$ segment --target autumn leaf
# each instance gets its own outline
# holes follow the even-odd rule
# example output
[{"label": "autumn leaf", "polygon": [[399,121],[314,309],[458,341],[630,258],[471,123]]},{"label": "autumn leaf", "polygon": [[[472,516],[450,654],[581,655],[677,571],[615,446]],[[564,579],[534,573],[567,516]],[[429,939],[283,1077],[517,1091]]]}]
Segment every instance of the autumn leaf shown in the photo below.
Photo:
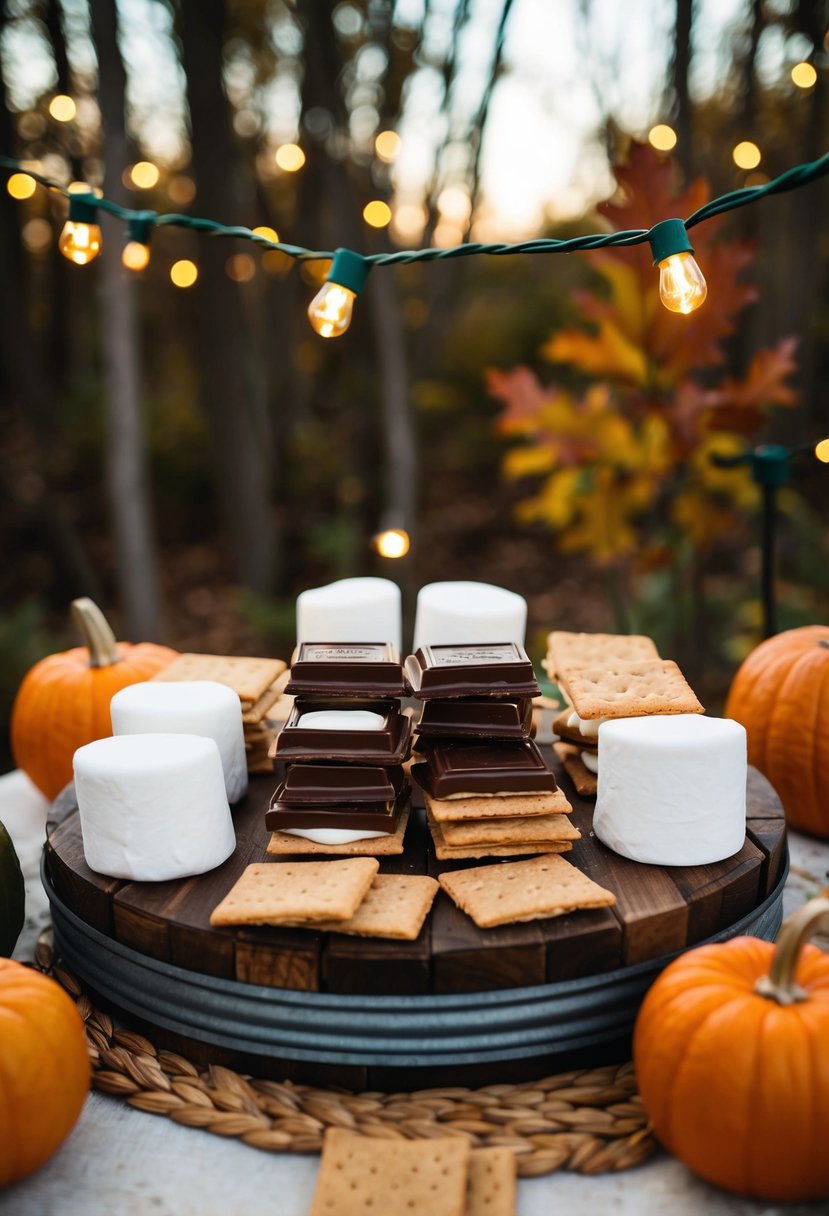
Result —
[{"label": "autumn leaf", "polygon": [[502,402],[505,408],[496,425],[501,432],[506,434],[532,428],[540,410],[556,390],[543,389],[537,377],[527,366],[519,366],[506,372],[493,368],[485,369],[485,380],[488,393]]},{"label": "autumn leaf", "polygon": [[755,354],[744,377],[740,379],[726,378],[719,386],[705,394],[707,408],[711,411],[711,426],[749,435],[765,422],[765,410],[772,406],[792,407],[798,403],[798,393],[785,382],[797,369],[795,356],[798,338],[790,337],[781,341],[776,347],[759,351]]},{"label": "autumn leaf", "polygon": [[628,383],[643,384],[647,376],[647,364],[644,352],[628,340],[618,326],[612,321],[604,320],[599,323],[598,332],[594,335],[577,328],[565,329],[556,334],[542,349],[542,353],[549,361],[573,365],[588,376],[608,376]]}]

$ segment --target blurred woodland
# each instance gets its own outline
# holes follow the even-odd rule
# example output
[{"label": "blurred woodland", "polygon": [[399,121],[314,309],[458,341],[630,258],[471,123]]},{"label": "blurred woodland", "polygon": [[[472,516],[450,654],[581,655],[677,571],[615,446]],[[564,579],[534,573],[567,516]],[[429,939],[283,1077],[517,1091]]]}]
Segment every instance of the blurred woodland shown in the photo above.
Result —
[{"label": "blurred woodland", "polygon": [[[712,469],[709,454],[764,442],[807,443],[829,434],[829,212],[826,180],[700,226],[691,233],[709,283],[709,301],[691,319],[665,314],[656,303],[656,276],[643,249],[589,255],[476,258],[374,271],[346,336],[328,343],[311,332],[304,310],[328,268],[237,242],[164,228],[154,235],[150,265],[138,275],[122,267],[123,225],[102,216],[104,254],[88,268],[73,267],[56,250],[66,202],[42,189],[22,201],[0,196],[3,296],[0,464],[3,617],[0,632],[4,716],[24,668],[50,650],[74,643],[64,612],[70,598],[89,594],[110,613],[121,637],[208,651],[289,654],[296,593],[337,577],[375,573],[400,580],[410,613],[420,584],[465,576],[508,586],[529,598],[532,654],[551,626],[648,630],[718,699],[737,660],[759,636],[757,495],[744,473]],[[485,195],[483,166],[493,107],[515,72],[509,29],[529,0],[377,0],[4,0],[0,149],[65,184],[85,180],[119,203],[274,228],[283,240],[323,250],[343,245],[365,252],[504,237]],[[574,216],[548,208],[539,232],[561,236],[653,223],[822,155],[829,144],[829,5],[818,0],[745,0],[720,20],[718,72],[694,76],[698,20],[719,10],[702,0],[656,0],[631,8],[630,23],[659,19],[667,32],[658,88],[639,129],[624,125],[617,56],[590,39],[602,5],[572,0],[572,20],[583,36],[581,71],[594,95],[589,152],[606,185]],[[828,617],[827,467],[804,457],[782,497],[778,594],[782,627]],[[379,132],[417,133],[418,123],[431,129],[417,197],[401,192],[393,157],[377,154]],[[398,563],[378,557],[370,538],[385,525],[408,529],[413,549]],[[644,142],[651,122],[670,123],[678,136],[674,154],[657,153]],[[170,265],[184,257],[196,262],[199,279],[186,291],[170,285]],[[750,139],[763,150],[759,170],[737,169],[731,148]],[[280,171],[274,151],[291,141],[305,154],[299,171]],[[371,227],[362,213],[372,199],[390,204],[391,226]],[[804,60],[818,69],[811,88],[793,87],[789,67]],[[129,167],[147,160],[159,170],[152,184],[139,189]],[[75,100],[72,121],[56,120],[49,106],[58,94]],[[171,112],[145,106],[155,71]],[[549,81],[556,111],[567,124],[567,98]],[[141,55],[136,22],[153,35]]]}]

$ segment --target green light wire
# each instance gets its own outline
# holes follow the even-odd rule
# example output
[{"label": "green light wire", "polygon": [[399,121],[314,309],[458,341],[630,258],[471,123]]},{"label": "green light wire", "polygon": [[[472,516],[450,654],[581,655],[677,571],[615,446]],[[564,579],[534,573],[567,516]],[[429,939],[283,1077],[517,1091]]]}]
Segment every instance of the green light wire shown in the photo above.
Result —
[{"label": "green light wire", "polygon": [[[499,256],[516,254],[565,253],[612,247],[626,247],[646,243],[650,238],[651,229],[633,229],[609,233],[587,235],[568,239],[538,238],[516,243],[467,244],[446,248],[431,248],[366,255],[360,255],[368,266],[405,264],[479,255]],[[799,188],[829,173],[829,151],[816,160],[796,166],[762,185],[733,191],[708,202],[683,221],[686,229],[720,214],[753,203],[766,196]],[[332,260],[336,251],[315,250],[271,240],[243,226],[229,226],[207,218],[172,213],[156,215],[153,226],[172,226],[222,236],[248,240],[264,248],[278,251],[297,260]],[[57,182],[27,168],[17,160],[0,155],[0,168],[26,174],[50,190],[69,198],[73,194]],[[107,198],[95,196],[94,204],[97,208],[126,222],[148,213],[125,208]]]}]

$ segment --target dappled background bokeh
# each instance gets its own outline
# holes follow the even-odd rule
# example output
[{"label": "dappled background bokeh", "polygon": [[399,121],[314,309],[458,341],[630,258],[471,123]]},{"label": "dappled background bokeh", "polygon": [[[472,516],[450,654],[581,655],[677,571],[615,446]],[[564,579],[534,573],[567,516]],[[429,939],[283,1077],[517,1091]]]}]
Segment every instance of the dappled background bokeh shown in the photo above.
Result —
[{"label": "dappled background bokeh", "polygon": [[[462,576],[506,585],[529,598],[529,649],[538,659],[549,627],[644,630],[681,663],[714,708],[737,662],[760,636],[758,493],[745,470],[717,470],[709,457],[762,443],[809,444],[829,434],[826,182],[761,202],[692,231],[710,292],[703,310],[687,319],[661,311],[646,248],[593,254],[469,258],[373,271],[345,336],[329,342],[312,333],[304,313],[328,266],[167,227],[154,233],[149,265],[138,274],[122,267],[123,225],[103,216],[104,254],[88,267],[73,267],[56,250],[66,200],[17,177],[0,201],[2,408],[0,447],[3,612],[0,640],[4,720],[19,676],[42,654],[75,643],[65,611],[71,597],[89,594],[108,612],[120,637],[213,652],[290,654],[297,592],[338,577],[375,573],[400,580],[409,617],[418,585]],[[364,252],[644,227],[738,186],[762,182],[829,147],[827,4],[816,0],[556,0],[355,0],[336,4],[278,0],[8,0],[2,5],[2,152],[65,185],[86,181],[120,203],[258,227],[315,250],[347,246]],[[828,468],[806,452],[780,497],[779,625],[825,621],[829,596]],[[398,562],[377,555],[371,538],[388,525],[409,531],[412,550]]]}]

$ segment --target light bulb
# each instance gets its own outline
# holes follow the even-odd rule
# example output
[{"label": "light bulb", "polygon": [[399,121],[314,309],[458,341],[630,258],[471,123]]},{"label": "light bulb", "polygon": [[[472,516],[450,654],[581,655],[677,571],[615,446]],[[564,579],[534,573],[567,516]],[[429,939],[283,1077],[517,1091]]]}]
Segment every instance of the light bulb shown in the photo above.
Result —
[{"label": "light bulb", "polygon": [[125,246],[122,252],[122,264],[128,269],[136,272],[144,270],[150,261],[150,250],[148,245],[139,241],[130,240]]},{"label": "light bulb", "polygon": [[86,265],[100,254],[102,247],[102,239],[100,227],[95,223],[67,220],[62,230],[59,240],[59,250],[69,260],[77,265]]},{"label": "light bulb", "polygon": [[404,529],[388,529],[379,533],[374,539],[374,547],[379,555],[386,558],[395,559],[405,556],[410,547],[410,536]]},{"label": "light bulb", "polygon": [[700,307],[707,295],[707,283],[692,253],[688,252],[680,252],[671,255],[659,262],[659,292],[662,303],[669,310],[676,313],[687,314]]},{"label": "light bulb", "polygon": [[326,282],[310,303],[308,310],[308,315],[312,326],[317,333],[326,338],[337,337],[344,333],[351,323],[355,293],[340,285],[332,282]]}]

